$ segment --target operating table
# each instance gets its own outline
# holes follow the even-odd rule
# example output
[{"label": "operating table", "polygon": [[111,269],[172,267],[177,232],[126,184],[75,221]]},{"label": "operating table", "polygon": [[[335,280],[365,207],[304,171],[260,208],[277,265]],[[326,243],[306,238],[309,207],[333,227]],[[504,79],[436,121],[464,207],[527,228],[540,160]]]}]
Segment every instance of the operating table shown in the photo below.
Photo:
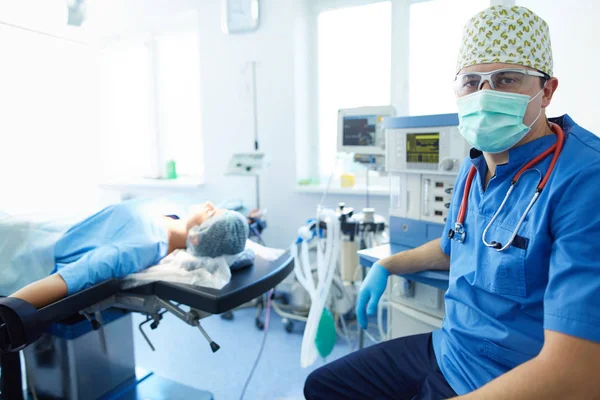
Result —
[{"label": "operating table", "polygon": [[[220,348],[201,327],[200,320],[207,316],[226,312],[264,294],[288,276],[293,269],[293,258],[288,251],[274,261],[268,261],[258,256],[252,266],[233,272],[231,281],[220,290],[170,282],[157,282],[124,291],[120,290],[120,282],[116,279],[107,281],[37,310],[27,302],[13,298],[0,298],[0,356],[2,364],[2,395],[4,399],[23,399],[19,352],[24,349],[28,374],[34,374],[32,385],[43,395],[55,398],[92,399],[211,399],[212,395],[167,380],[152,374],[136,371],[133,350],[133,337],[131,312],[140,312],[148,317],[138,328],[151,347],[153,347],[142,327],[148,322],[152,329],[157,328],[164,312],[170,312],[186,323],[197,328],[208,341],[213,352]],[[48,384],[46,389],[39,387],[45,380]]]}]

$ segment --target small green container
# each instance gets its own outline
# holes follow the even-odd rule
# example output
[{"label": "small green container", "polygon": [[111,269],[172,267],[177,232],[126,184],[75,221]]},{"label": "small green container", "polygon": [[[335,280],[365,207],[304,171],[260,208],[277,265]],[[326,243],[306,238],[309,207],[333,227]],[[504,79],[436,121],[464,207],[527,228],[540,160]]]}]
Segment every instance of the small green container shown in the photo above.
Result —
[{"label": "small green container", "polygon": [[173,160],[169,160],[166,164],[166,179],[177,179],[177,175],[176,162]]}]

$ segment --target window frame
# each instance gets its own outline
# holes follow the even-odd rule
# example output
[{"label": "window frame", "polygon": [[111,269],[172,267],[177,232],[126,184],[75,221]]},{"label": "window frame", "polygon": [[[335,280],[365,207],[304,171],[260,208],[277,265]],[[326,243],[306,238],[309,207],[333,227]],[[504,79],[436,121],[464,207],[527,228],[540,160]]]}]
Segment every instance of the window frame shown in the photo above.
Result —
[{"label": "window frame", "polygon": [[[165,36],[179,34],[198,34],[193,30],[180,30],[176,31],[155,32],[148,35],[146,39],[146,44],[149,50],[149,57],[151,76],[151,91],[152,95],[150,113],[151,120],[150,125],[154,134],[155,151],[154,170],[157,179],[166,179],[166,165],[169,160],[167,152],[166,137],[168,133],[161,131],[161,105],[160,92],[159,57],[158,42],[161,36]],[[178,171],[178,178],[192,179],[199,184],[204,183],[204,151],[202,151],[199,166],[200,170],[191,175],[181,175]],[[199,124],[200,128],[198,133],[200,142],[203,143],[202,117],[202,109],[200,108]],[[201,58],[198,52],[198,81],[201,86]],[[201,93],[198,93],[199,99],[199,105],[201,108]]]},{"label": "window frame", "polygon": [[[148,100],[148,106],[149,130],[147,139],[152,141],[152,148],[153,158],[148,162],[151,166],[150,170],[151,176],[145,176],[133,177],[133,179],[156,179],[160,180],[166,178],[166,166],[168,159],[165,141],[166,133],[161,131],[161,122],[160,117],[161,111],[159,87],[159,60],[158,41],[161,36],[180,33],[182,34],[197,33],[192,30],[186,30],[184,31],[161,31],[130,36],[123,39],[126,42],[133,42],[138,43],[146,47],[148,51],[148,55],[147,60],[150,78],[148,82],[150,97]],[[202,157],[200,164],[200,170],[192,175],[185,175],[183,176],[178,173],[178,179],[191,180],[196,184],[203,184],[205,179],[204,168],[204,152],[198,156]],[[203,141],[202,122],[202,118],[200,114],[200,130],[197,134],[201,135],[200,140]],[[202,78],[198,69],[198,81]],[[199,67],[201,61],[199,56]]]},{"label": "window frame", "polygon": [[[300,67],[303,71],[295,74],[297,82],[308,82],[309,86],[303,93],[296,93],[297,107],[297,120],[303,120],[302,124],[297,122],[296,147],[298,156],[296,176],[298,180],[303,179],[318,179],[322,173],[319,163],[319,144],[320,140],[319,119],[318,36],[318,18],[320,13],[330,10],[371,4],[390,1],[392,9],[392,32],[391,75],[390,79],[391,85],[391,104],[395,109],[397,115],[409,115],[409,97],[410,67],[409,63],[410,45],[410,12],[412,4],[433,1],[431,0],[306,0],[307,9],[305,14],[301,33],[297,33],[296,40],[306,47],[301,55],[302,62],[296,63],[297,71]],[[490,0],[490,5],[516,5],[516,0]]]},{"label": "window frame", "polygon": [[390,94],[391,104],[395,109],[397,115],[407,114],[408,110],[408,78],[409,64],[406,56],[409,51],[409,37],[410,5],[415,2],[430,0],[307,0],[308,10],[306,17],[304,37],[300,39],[308,42],[303,68],[306,73],[304,77],[309,83],[309,89],[302,95],[297,95],[297,100],[303,101],[306,106],[301,109],[306,117],[305,125],[298,127],[297,137],[302,138],[296,140],[298,157],[297,164],[297,179],[318,179],[322,174],[319,158],[319,144],[321,134],[319,130],[319,109],[318,42],[318,17],[323,12],[337,9],[367,5],[389,1],[391,5],[392,31],[391,45]]}]

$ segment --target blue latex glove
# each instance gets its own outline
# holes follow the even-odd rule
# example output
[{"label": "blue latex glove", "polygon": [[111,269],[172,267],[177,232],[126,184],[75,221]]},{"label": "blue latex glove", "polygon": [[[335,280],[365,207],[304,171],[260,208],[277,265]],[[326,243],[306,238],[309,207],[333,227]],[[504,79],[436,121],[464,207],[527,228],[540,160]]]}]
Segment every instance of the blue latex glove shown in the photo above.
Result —
[{"label": "blue latex glove", "polygon": [[390,274],[388,270],[376,262],[372,266],[362,283],[357,299],[356,310],[357,318],[359,325],[362,329],[367,329],[368,323],[368,319],[367,315],[371,316],[374,315],[377,310],[378,303],[386,288],[388,279]]}]

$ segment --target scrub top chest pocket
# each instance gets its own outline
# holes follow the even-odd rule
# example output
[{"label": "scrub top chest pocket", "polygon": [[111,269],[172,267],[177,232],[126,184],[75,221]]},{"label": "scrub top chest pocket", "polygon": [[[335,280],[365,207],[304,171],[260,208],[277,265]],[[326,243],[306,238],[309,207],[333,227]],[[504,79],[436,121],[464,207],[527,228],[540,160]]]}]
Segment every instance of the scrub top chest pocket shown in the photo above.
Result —
[{"label": "scrub top chest pocket", "polygon": [[[464,280],[471,286],[490,293],[510,296],[527,297],[526,273],[525,269],[527,249],[529,245],[529,239],[519,235],[514,242],[503,251],[498,251],[483,244],[481,238],[483,230],[490,218],[480,215],[474,210],[469,210],[471,217],[466,226],[469,232],[463,242],[451,241],[451,266],[450,273],[455,279]],[[490,227],[488,234],[498,242],[507,241],[512,235],[512,227],[499,223]]]},{"label": "scrub top chest pocket", "polygon": [[[517,236],[511,245],[503,251],[498,251],[493,248],[484,248],[482,261],[477,267],[476,280],[479,286],[490,292],[506,295],[524,297],[527,295],[527,290],[525,268],[525,260],[529,239],[521,236]],[[488,232],[495,240],[501,243],[508,243],[515,227],[509,227],[496,225],[491,227]]]}]

